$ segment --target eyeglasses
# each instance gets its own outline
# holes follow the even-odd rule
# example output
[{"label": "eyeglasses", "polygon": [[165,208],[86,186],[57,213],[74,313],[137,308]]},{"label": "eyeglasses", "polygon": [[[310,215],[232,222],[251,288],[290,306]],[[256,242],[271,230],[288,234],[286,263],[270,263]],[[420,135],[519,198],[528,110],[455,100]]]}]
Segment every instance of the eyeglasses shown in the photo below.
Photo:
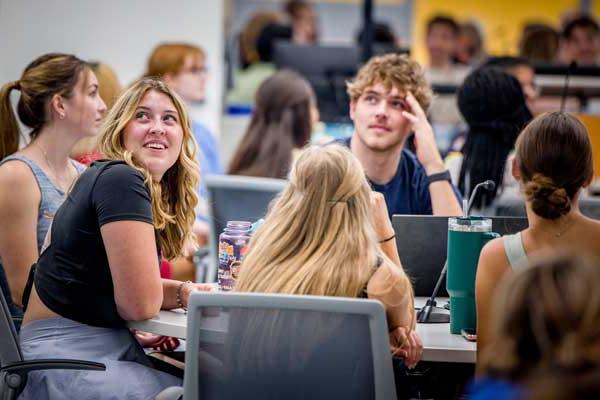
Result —
[{"label": "eyeglasses", "polygon": [[196,75],[202,75],[207,73],[208,71],[206,67],[204,66],[195,66],[197,67],[192,67],[183,69],[179,72],[182,73],[190,73]]}]

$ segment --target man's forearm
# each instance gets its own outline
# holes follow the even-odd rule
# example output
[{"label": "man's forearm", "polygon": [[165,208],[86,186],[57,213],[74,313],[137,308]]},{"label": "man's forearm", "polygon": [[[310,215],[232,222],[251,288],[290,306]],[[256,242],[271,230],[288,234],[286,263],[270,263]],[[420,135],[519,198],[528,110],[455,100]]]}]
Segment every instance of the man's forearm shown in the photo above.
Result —
[{"label": "man's forearm", "polygon": [[436,182],[432,182],[429,186],[433,215],[448,216],[457,216],[462,215],[461,207],[451,185],[448,181],[440,181]]}]

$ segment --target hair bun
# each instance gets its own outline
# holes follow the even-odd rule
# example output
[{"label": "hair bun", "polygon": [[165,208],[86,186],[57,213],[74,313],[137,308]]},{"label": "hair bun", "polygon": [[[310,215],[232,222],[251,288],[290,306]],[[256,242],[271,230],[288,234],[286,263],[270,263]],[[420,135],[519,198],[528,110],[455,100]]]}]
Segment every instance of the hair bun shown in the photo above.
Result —
[{"label": "hair bun", "polygon": [[552,179],[540,174],[535,174],[531,180],[525,184],[525,194],[527,199],[532,202],[532,210],[538,215],[544,218],[551,219],[556,219],[563,215],[567,214],[571,209],[571,202],[565,189],[560,187],[556,186]]}]

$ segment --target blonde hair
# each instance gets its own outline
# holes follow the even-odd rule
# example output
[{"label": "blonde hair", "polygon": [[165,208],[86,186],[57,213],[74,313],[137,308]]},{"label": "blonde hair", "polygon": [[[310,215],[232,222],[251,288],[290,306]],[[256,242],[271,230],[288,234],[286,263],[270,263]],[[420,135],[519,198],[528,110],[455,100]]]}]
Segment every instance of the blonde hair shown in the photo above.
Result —
[{"label": "blonde hair", "polygon": [[591,366],[600,367],[600,291],[596,289],[600,279],[600,263],[592,257],[565,252],[538,258],[529,267],[519,271],[503,281],[498,293],[492,320],[492,344],[482,356],[481,368],[484,373],[506,379],[521,381],[558,369],[578,374],[583,372]]},{"label": "blonde hair", "polygon": [[242,292],[257,292],[355,297],[361,294],[374,271],[379,253],[377,242],[370,220],[370,189],[361,165],[348,149],[339,145],[329,145],[321,147],[313,146],[302,151],[291,169],[289,183],[274,203],[266,218],[265,223],[252,238],[247,256],[243,263],[236,290]]},{"label": "blonde hair", "polygon": [[419,64],[405,55],[391,54],[381,56],[377,56],[370,59],[368,63],[361,67],[356,76],[352,81],[347,82],[347,92],[352,102],[356,102],[367,88],[381,82],[387,91],[391,91],[394,87],[403,92],[410,91],[426,112],[431,101],[432,93]]},{"label": "blonde hair", "polygon": [[[158,78],[142,78],[126,90],[113,106],[105,120],[100,135],[100,149],[109,159],[123,160],[130,166],[143,173],[151,193],[154,227],[158,232],[159,246],[163,256],[169,260],[179,255],[185,240],[192,235],[191,229],[195,218],[194,209],[198,201],[196,190],[199,180],[199,173],[196,161],[196,144],[190,126],[190,121],[184,104],[181,99]],[[183,139],[182,148],[176,163],[166,172],[160,182],[153,181],[151,175],[140,161],[135,159],[131,151],[127,150],[123,144],[123,132],[125,127],[132,118],[138,105],[146,93],[153,90],[166,95],[170,98],[178,113],[183,133]]]},{"label": "blonde hair", "polygon": [[166,74],[175,74],[179,73],[187,57],[190,56],[198,63],[203,63],[205,59],[205,54],[203,50],[196,46],[184,43],[163,43],[154,49],[148,61],[147,70],[145,74],[146,77],[154,76],[157,77],[162,77]]}]

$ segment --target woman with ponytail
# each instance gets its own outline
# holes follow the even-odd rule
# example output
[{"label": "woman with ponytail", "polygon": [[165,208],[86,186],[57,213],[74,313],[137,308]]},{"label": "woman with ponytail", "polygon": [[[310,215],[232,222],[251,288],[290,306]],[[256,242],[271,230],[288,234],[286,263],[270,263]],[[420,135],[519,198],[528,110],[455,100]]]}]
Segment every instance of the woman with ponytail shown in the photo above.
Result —
[{"label": "woman with ponytail", "polygon": [[478,356],[482,356],[490,346],[490,322],[493,316],[491,305],[495,297],[498,284],[503,276],[526,266],[531,255],[540,250],[566,249],[575,253],[587,253],[600,258],[600,222],[586,217],[579,211],[578,202],[582,189],[591,183],[593,176],[592,148],[586,127],[575,117],[564,112],[552,112],[537,117],[524,129],[517,140],[515,159],[513,163],[513,175],[520,183],[525,199],[529,227],[521,232],[490,241],[483,249],[480,256],[476,280]]},{"label": "woman with ponytail", "polygon": [[493,67],[486,67],[475,70],[467,77],[458,92],[458,106],[469,128],[465,143],[459,156],[450,155],[446,162],[453,181],[465,198],[469,197],[471,192],[478,183],[491,179],[497,184],[493,191],[482,191],[474,199],[474,208],[484,215],[500,197],[518,196],[518,184],[511,175],[510,168],[514,146],[519,133],[532,117],[527,105],[521,86],[517,79]]},{"label": "woman with ponytail", "polygon": [[293,71],[283,70],[276,73],[261,84],[256,94],[255,109],[249,126],[230,164],[228,174],[276,178],[284,179],[287,175],[292,162],[294,151],[303,147],[309,142],[311,133],[319,118],[316,106],[316,99],[310,84],[302,77]]},{"label": "woman with ponytail", "polygon": [[[87,63],[70,54],[47,54],[37,58],[27,66],[19,80],[5,84],[0,91],[0,211],[0,286],[13,316],[22,315],[22,297],[31,266],[36,262],[43,242],[55,212],[64,199],[66,193],[84,167],[69,158],[70,151],[80,139],[93,136],[97,133],[106,107],[99,95],[97,79]],[[22,149],[18,149],[21,136],[18,121],[30,129],[29,133],[30,143]],[[16,116],[9,97],[14,90],[20,94],[16,109]]]}]

